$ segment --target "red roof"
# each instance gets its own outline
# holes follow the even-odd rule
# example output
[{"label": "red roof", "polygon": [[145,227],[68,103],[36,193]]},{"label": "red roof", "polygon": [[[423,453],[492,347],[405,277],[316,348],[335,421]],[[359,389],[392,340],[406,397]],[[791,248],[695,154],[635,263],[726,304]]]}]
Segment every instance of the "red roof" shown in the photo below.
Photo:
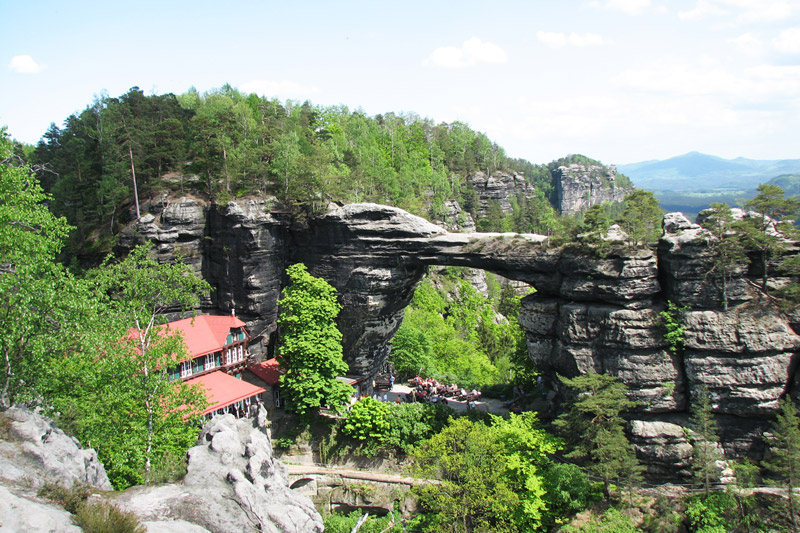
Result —
[{"label": "red roof", "polygon": [[184,381],[186,384],[191,385],[199,384],[205,389],[206,395],[210,403],[209,407],[203,411],[204,415],[233,404],[239,401],[256,395],[266,391],[264,388],[258,387],[229,375],[222,371],[216,371]]},{"label": "red roof", "polygon": [[219,351],[226,345],[226,341],[231,329],[236,328],[244,328],[245,323],[234,316],[226,315],[219,316],[211,315],[200,315],[193,318],[189,318],[171,322],[165,325],[167,331],[172,330],[178,330],[182,332],[187,348],[189,359]]},{"label": "red roof", "polygon": [[249,365],[248,370],[269,385],[274,386],[278,385],[281,373],[279,367],[277,359],[273,358],[250,366]]}]

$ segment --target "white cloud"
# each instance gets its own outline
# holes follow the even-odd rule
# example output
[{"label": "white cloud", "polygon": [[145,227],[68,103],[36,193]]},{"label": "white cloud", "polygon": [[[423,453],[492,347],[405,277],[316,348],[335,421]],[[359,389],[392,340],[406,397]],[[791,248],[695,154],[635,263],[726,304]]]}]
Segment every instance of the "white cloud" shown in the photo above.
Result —
[{"label": "white cloud", "polygon": [[728,14],[730,12],[711,1],[707,0],[698,0],[694,9],[687,11],[678,11],[678,17],[682,20],[697,20],[711,16],[715,16]]},{"label": "white cloud", "polygon": [[728,39],[726,42],[735,46],[739,51],[752,56],[759,55],[764,49],[764,42],[752,33],[748,32],[734,38]]},{"label": "white cloud", "polygon": [[776,50],[783,53],[792,54],[800,54],[800,28],[791,28],[781,32],[773,41],[773,44]]},{"label": "white cloud", "polygon": [[561,33],[551,32],[538,31],[536,35],[537,39],[538,40],[548,46],[553,48],[557,48],[565,46],[567,40],[565,34]]},{"label": "white cloud", "polygon": [[45,67],[45,65],[40,65],[29,55],[17,55],[12,58],[8,66],[9,70],[19,73],[26,74],[35,74],[41,72]]},{"label": "white cloud", "polygon": [[563,33],[538,31],[536,35],[538,40],[547,46],[554,48],[560,48],[568,45],[578,47],[600,46],[606,43],[604,39],[601,35],[592,33],[578,34],[573,32],[568,35]]},{"label": "white cloud", "polygon": [[472,37],[462,43],[461,47],[449,46],[437,48],[422,62],[424,66],[436,66],[448,68],[460,68],[473,66],[479,63],[500,64],[508,61],[508,55],[502,48],[493,43],[483,41],[476,37]]},{"label": "white cloud", "polygon": [[310,86],[287,80],[276,81],[264,80],[254,80],[241,85],[240,89],[247,93],[254,93],[269,97],[296,99],[303,98],[319,93],[321,89],[317,86]]},{"label": "white cloud", "polygon": [[651,5],[651,0],[608,0],[604,2],[596,1],[591,2],[591,6],[613,10],[617,10],[630,15],[636,15],[640,13]]},{"label": "white cloud", "polygon": [[736,15],[736,23],[775,22],[785,20],[794,12],[798,10],[797,6],[784,0],[697,0],[695,7],[691,10],[677,12],[680,20],[697,20],[713,16]]}]

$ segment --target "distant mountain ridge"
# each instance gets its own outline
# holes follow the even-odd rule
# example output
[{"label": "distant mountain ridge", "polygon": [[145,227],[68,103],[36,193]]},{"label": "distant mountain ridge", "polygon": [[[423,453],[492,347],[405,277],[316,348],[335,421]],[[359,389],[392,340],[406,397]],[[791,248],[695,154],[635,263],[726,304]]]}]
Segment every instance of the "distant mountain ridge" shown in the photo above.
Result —
[{"label": "distant mountain ridge", "polygon": [[629,177],[636,187],[657,191],[692,191],[753,190],[761,183],[765,183],[778,176],[790,174],[800,174],[800,159],[770,160],[757,160],[740,157],[735,159],[727,159],[697,152],[689,153],[664,160],[653,160],[616,166],[618,171]]}]

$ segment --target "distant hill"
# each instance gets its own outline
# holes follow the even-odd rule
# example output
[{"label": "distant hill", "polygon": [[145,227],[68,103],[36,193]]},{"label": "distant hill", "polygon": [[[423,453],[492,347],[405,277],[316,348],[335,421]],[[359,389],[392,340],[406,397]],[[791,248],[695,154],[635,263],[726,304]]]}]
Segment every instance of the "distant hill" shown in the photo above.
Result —
[{"label": "distant hill", "polygon": [[780,160],[755,160],[743,158],[726,159],[697,152],[692,152],[665,160],[654,160],[617,166],[617,170],[629,177],[636,187],[653,191],[665,211],[680,211],[691,218],[714,202],[725,202],[732,206],[737,206],[756,195],[756,187],[762,183],[774,183],[784,189],[788,195],[800,195],[800,159]]},{"label": "distant hill", "polygon": [[768,183],[777,185],[783,189],[787,196],[796,196],[800,197],[800,174],[793,174],[791,175],[784,175],[778,176],[769,181]]},{"label": "distant hill", "polygon": [[691,152],[683,155],[664,160],[657,160],[621,165],[617,165],[618,171],[629,177],[637,187],[650,190],[677,191],[704,191],[708,192],[726,190],[753,190],[761,183],[765,183],[778,176],[792,174],[800,174],[800,159],[778,160],[757,160],[742,158],[726,159],[697,152]]}]

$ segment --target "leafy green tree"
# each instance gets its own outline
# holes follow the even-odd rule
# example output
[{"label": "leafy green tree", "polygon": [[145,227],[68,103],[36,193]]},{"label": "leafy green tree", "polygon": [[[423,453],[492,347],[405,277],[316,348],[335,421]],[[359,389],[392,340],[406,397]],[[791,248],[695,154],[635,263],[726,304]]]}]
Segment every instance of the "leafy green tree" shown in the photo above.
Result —
[{"label": "leafy green tree", "polygon": [[388,441],[389,445],[408,454],[412,447],[430,438],[447,425],[449,419],[453,414],[453,409],[446,405],[437,403],[414,402],[416,403],[404,403],[392,405],[387,418],[389,424]]},{"label": "leafy green tree", "polygon": [[776,185],[762,184],[758,186],[758,194],[744,205],[747,209],[755,211],[759,215],[747,217],[735,226],[741,232],[745,246],[758,254],[759,258],[762,278],[761,283],[761,289],[766,293],[768,289],[767,285],[769,277],[769,260],[785,248],[784,233],[792,235],[794,230],[789,219],[795,219],[800,212],[800,200],[793,198],[785,198],[783,190]]},{"label": "leafy green tree", "polygon": [[53,216],[44,203],[48,198],[27,166],[17,166],[12,153],[12,145],[4,129],[0,129],[0,348],[2,359],[2,373],[0,377],[0,409],[15,404],[20,395],[34,391],[38,367],[60,339],[56,336],[65,328],[69,331],[69,300],[73,279],[54,261],[69,230],[64,219]]},{"label": "leafy green tree", "polygon": [[343,432],[353,438],[362,441],[367,441],[377,446],[383,444],[388,438],[390,426],[389,421],[390,405],[379,401],[371,397],[364,397],[355,403],[347,414],[343,428]]},{"label": "leafy green tree", "polygon": [[682,320],[682,313],[689,308],[685,306],[679,306],[675,303],[671,301],[667,301],[667,308],[659,313],[664,329],[664,339],[668,346],[669,351],[676,353],[682,353],[684,346],[684,339],[685,327]]},{"label": "leafy green tree", "polygon": [[793,532],[798,532],[798,520],[797,497],[795,491],[800,485],[800,417],[792,400],[787,396],[780,402],[780,411],[776,417],[772,434],[767,440],[769,447],[769,456],[764,465],[776,481],[787,490],[790,526]]},{"label": "leafy green tree", "polygon": [[353,391],[352,387],[335,378],[346,373],[348,368],[342,357],[341,335],[335,321],[342,306],[337,302],[335,289],[323,279],[312,276],[303,264],[299,263],[287,268],[287,274],[291,282],[283,291],[283,296],[278,302],[280,309],[278,321],[281,333],[281,340],[276,356],[284,373],[281,377],[281,386],[288,396],[295,411],[302,416],[310,415],[312,411],[327,405],[339,411],[346,405]]},{"label": "leafy green tree", "polygon": [[547,455],[555,452],[559,445],[558,441],[537,427],[535,413],[527,413],[518,416],[512,414],[508,420],[492,416],[490,425],[464,418],[453,419],[445,429],[413,450],[415,471],[419,476],[441,480],[439,485],[426,485],[415,489],[419,496],[422,507],[429,513],[425,531],[451,531],[455,532],[494,531],[503,532],[536,531],[542,523],[545,510],[541,465],[547,464]]},{"label": "leafy green tree", "polygon": [[703,221],[702,226],[711,232],[713,239],[708,240],[713,259],[713,265],[708,274],[715,272],[719,275],[722,285],[721,289],[723,305],[723,309],[727,312],[729,301],[728,287],[739,264],[746,260],[745,250],[740,238],[733,230],[735,226],[730,206],[724,203],[712,203],[710,207],[712,213]]},{"label": "leafy green tree", "polygon": [[621,414],[637,405],[626,397],[627,387],[615,377],[605,374],[590,372],[570,379],[561,377],[561,381],[576,393],[567,410],[554,421],[554,425],[560,430],[571,450],[565,457],[578,459],[587,463],[588,470],[603,480],[603,493],[606,500],[610,500],[610,486],[613,481],[625,481],[629,483],[636,480],[641,475],[641,467],[624,433],[625,421]]},{"label": "leafy green tree", "polygon": [[718,447],[719,438],[717,432],[717,426],[713,416],[713,410],[708,391],[704,386],[698,392],[697,397],[691,406],[690,424],[692,428],[693,460],[692,464],[695,472],[695,478],[703,487],[705,497],[708,497],[712,482],[718,481],[720,472],[716,462],[722,459],[722,455]]},{"label": "leafy green tree", "polygon": [[625,206],[621,218],[617,221],[627,234],[634,245],[646,244],[657,240],[661,233],[661,224],[663,212],[652,192],[639,189],[638,188],[624,198]]},{"label": "leafy green tree", "polygon": [[[96,284],[96,292],[108,309],[116,330],[121,333],[127,330],[127,335],[120,335],[121,354],[117,355],[118,363],[135,377],[128,386],[133,394],[135,408],[144,418],[144,472],[149,474],[152,464],[153,449],[159,434],[172,432],[185,416],[196,416],[204,405],[202,391],[190,391],[183,386],[170,381],[168,371],[186,351],[181,338],[166,333],[159,326],[167,322],[166,312],[177,307],[183,311],[199,307],[200,298],[210,292],[210,286],[194,274],[189,266],[181,263],[159,264],[150,257],[151,246],[143,245],[136,248],[122,261],[114,262],[109,259],[97,269],[89,274],[89,279]],[[186,415],[180,412],[185,407]]]}]

